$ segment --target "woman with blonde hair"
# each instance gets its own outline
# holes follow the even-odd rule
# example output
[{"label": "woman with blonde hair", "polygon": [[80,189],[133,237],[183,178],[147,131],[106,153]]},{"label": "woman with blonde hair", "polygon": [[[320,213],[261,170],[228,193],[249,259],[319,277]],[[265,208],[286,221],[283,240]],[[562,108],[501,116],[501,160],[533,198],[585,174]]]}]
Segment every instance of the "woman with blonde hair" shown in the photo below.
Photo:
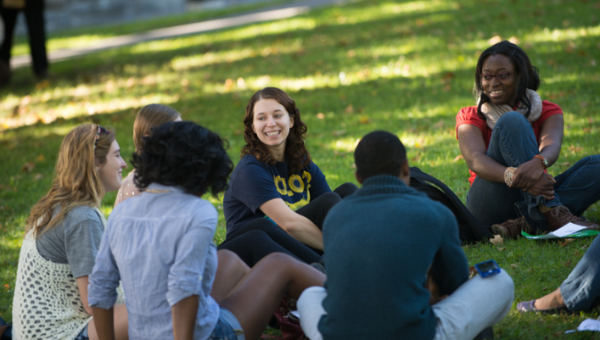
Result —
[{"label": "woman with blonde hair", "polygon": [[[134,122],[133,131],[133,138],[136,152],[140,152],[142,149],[142,138],[149,135],[152,128],[168,122],[177,121],[181,121],[181,114],[171,107],[159,104],[150,104],[143,107],[138,113]],[[135,173],[135,168],[123,180],[122,186],[119,190],[114,205],[115,207],[126,199],[140,194],[141,192],[135,185],[133,181]]]},{"label": "woman with blonde hair", "polygon": [[[59,151],[53,184],[48,193],[34,206],[26,223],[26,235],[21,247],[13,305],[13,332],[16,339],[97,339],[96,329],[91,321],[92,311],[87,300],[88,276],[92,271],[105,224],[105,218],[98,208],[106,192],[120,189],[123,170],[127,166],[120,154],[120,150],[114,132],[96,124],[83,124],[74,129],[64,138]],[[117,339],[127,339],[127,313],[123,304],[115,307],[115,323]]]}]

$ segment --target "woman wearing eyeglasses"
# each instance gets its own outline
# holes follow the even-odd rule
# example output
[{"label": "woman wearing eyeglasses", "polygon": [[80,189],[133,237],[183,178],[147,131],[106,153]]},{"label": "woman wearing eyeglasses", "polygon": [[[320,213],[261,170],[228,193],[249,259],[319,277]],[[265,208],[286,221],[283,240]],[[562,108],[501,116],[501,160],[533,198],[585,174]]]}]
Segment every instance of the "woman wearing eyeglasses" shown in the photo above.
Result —
[{"label": "woman wearing eyeglasses", "polygon": [[[25,228],[26,234],[21,247],[13,305],[13,333],[16,339],[74,339],[78,340],[97,339],[96,330],[91,320],[92,310],[88,303],[88,277],[94,266],[105,224],[105,218],[98,208],[106,192],[118,190],[121,186],[122,170],[127,166],[120,154],[120,150],[114,132],[95,124],[84,124],[75,128],[64,138],[59,151],[53,184],[49,191],[32,209]],[[115,310],[116,339],[127,339],[128,320],[125,305],[117,305]]]},{"label": "woman wearing eyeglasses", "polygon": [[586,157],[555,178],[546,170],[558,160],[564,133],[563,111],[558,105],[542,99],[536,91],[540,85],[538,69],[532,65],[528,56],[519,46],[507,41],[502,41],[485,50],[478,59],[475,76],[476,105],[462,108],[456,116],[456,130],[461,152],[470,170],[470,187],[466,204],[470,211],[483,222],[492,225],[492,231],[504,237],[515,238],[524,230],[529,233],[555,230],[570,222],[598,230],[598,226],[579,217],[592,204],[600,199],[600,155]]}]

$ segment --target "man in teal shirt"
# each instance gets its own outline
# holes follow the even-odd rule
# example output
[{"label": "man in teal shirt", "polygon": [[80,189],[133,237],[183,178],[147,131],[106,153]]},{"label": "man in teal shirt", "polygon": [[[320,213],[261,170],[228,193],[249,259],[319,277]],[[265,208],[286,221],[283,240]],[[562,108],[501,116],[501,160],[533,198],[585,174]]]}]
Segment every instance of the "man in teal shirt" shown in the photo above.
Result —
[{"label": "man in teal shirt", "polygon": [[[514,285],[509,275],[503,271],[493,277],[468,280],[468,264],[460,243],[456,219],[446,207],[409,187],[410,171],[404,146],[395,135],[382,131],[376,131],[365,136],[355,149],[356,177],[363,187],[333,208],[325,220],[323,230],[327,276],[325,288],[313,288],[303,294],[298,304],[303,329],[311,340],[324,339],[472,339],[485,329],[500,321],[507,313],[513,301]],[[435,285],[436,296],[432,296],[427,284],[428,272]]]}]

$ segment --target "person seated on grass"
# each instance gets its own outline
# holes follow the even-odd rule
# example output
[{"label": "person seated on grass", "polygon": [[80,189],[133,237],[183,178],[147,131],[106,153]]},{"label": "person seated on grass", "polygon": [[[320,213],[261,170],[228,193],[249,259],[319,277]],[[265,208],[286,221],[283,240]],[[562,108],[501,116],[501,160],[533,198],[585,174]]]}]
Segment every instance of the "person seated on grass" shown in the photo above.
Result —
[{"label": "person seated on grass", "polygon": [[[241,236],[227,242],[218,248],[238,252],[239,256],[243,258],[248,265],[252,266],[268,254],[275,252],[286,253],[295,257],[295,251],[290,251],[283,247],[266,233],[260,230],[254,230],[245,233]],[[142,137],[150,135],[152,128],[168,122],[177,121],[181,121],[181,114],[172,108],[161,104],[151,104],[142,108],[138,113],[134,122],[133,129],[133,138],[136,151],[139,154],[143,148]],[[125,200],[138,195],[142,192],[136,187],[134,182],[135,168],[123,179],[123,184],[117,195],[115,202],[115,207]],[[249,244],[260,244],[262,247],[248,247]],[[307,248],[298,242],[297,247]],[[286,238],[291,238],[286,233]]]},{"label": "person seated on grass", "polygon": [[127,298],[126,303],[129,314],[129,337],[135,339],[259,339],[283,295],[297,299],[302,291],[311,286],[322,286],[325,276],[311,267],[284,254],[271,254],[260,261],[250,270],[234,253],[223,250],[217,262],[217,250],[213,242],[218,216],[216,209],[202,195],[209,192],[215,196],[227,187],[227,178],[233,167],[224,147],[224,141],[216,134],[192,122],[170,122],[154,128],[149,136],[143,138],[144,145],[140,153],[134,154],[132,163],[136,169],[134,180],[137,186],[145,189],[141,194],[118,205],[111,214],[90,279],[89,298],[100,339],[112,339],[115,290],[121,279]]},{"label": "person seated on grass", "polygon": [[[329,212],[323,227],[327,274],[325,288],[312,287],[302,294],[297,304],[302,328],[310,340],[327,339],[472,339],[485,329],[499,322],[510,310],[513,299],[514,287],[511,277],[504,271],[487,278],[476,277],[470,280],[467,261],[459,240],[457,222],[448,208],[409,187],[410,171],[405,149],[398,137],[386,131],[376,131],[366,135],[355,149],[356,179],[363,186],[355,194],[343,200]],[[426,283],[429,271],[437,287],[438,295],[432,295]]]},{"label": "person seated on grass", "polygon": [[544,314],[569,313],[578,313],[581,311],[588,312],[600,305],[600,269],[598,265],[600,262],[600,238],[597,237],[577,265],[559,288],[549,294],[535,300],[518,303],[517,310],[522,313],[533,312],[540,312]]},{"label": "person seated on grass", "polygon": [[323,221],[330,208],[355,191],[357,187],[351,183],[345,183],[332,192],[323,173],[313,161],[305,145],[306,124],[301,120],[300,111],[291,97],[281,89],[269,87],[258,91],[249,100],[244,119],[244,138],[246,143],[241,152],[241,159],[232,174],[229,187],[224,196],[223,205],[227,230],[226,239],[219,249],[228,247],[248,263],[245,255],[251,247],[265,248],[265,245],[256,242],[243,244],[238,247],[231,247],[229,243],[248,231],[259,230],[266,233],[281,246],[306,263],[312,263],[320,260],[323,248],[322,233],[321,229]]},{"label": "person seated on grass", "polygon": [[456,130],[461,153],[469,166],[471,187],[467,196],[466,204],[470,211],[481,221],[492,226],[492,231],[504,237],[517,238],[522,230],[531,233],[541,231],[553,231],[570,222],[598,230],[598,224],[586,221],[580,217],[588,207],[600,199],[600,155],[589,156],[582,159],[566,171],[555,178],[545,170],[557,161],[560,153],[564,132],[563,112],[558,105],[541,99],[537,91],[540,85],[538,70],[519,46],[507,41],[503,41],[488,48],[480,55],[475,72],[475,91],[478,98],[477,105],[461,108],[456,117]]},{"label": "person seated on grass", "polygon": [[[133,139],[136,152],[140,151],[142,147],[142,138],[150,134],[152,128],[165,123],[175,121],[181,121],[181,114],[171,107],[159,104],[150,104],[143,107],[136,116],[133,127]],[[135,168],[123,179],[122,186],[118,192],[114,205],[115,207],[126,199],[140,194],[141,192],[134,184],[134,180]]]},{"label": "person seated on grass", "polygon": [[[118,190],[121,185],[122,171],[127,166],[120,154],[120,149],[114,132],[96,124],[83,124],[70,131],[63,140],[59,151],[52,188],[33,208],[26,223],[26,235],[21,247],[13,303],[13,334],[16,339],[97,339],[95,325],[89,322],[92,318],[92,310],[88,303],[88,277],[92,270],[105,226],[105,218],[98,208],[106,192]],[[114,306],[114,320],[116,339],[127,339],[127,312],[124,304]]]}]

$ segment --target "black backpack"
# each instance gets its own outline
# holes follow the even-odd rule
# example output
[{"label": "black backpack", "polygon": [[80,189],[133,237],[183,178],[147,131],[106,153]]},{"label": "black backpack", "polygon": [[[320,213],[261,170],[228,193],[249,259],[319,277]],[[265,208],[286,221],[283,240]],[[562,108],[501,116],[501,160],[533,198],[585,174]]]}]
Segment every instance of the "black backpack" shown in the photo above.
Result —
[{"label": "black backpack", "polygon": [[410,182],[410,186],[415,189],[428,195],[433,200],[440,202],[451,210],[456,217],[459,229],[459,236],[463,245],[470,244],[489,239],[493,237],[489,226],[481,222],[469,211],[458,197],[444,183],[432,176],[425,173],[416,167],[410,167],[411,175]]}]

